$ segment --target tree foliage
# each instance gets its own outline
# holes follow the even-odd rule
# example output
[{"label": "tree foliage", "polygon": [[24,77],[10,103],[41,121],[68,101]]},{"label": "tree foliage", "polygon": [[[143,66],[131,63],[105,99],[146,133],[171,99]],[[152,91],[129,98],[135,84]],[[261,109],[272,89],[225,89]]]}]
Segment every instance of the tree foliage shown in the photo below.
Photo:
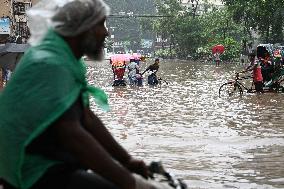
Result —
[{"label": "tree foliage", "polygon": [[[135,14],[141,14],[162,15],[165,17],[136,19],[132,18],[124,19],[109,19],[110,25],[115,27],[114,29],[116,37],[125,42],[129,48],[139,48],[141,39],[153,39],[158,36],[163,40],[162,47],[157,53],[170,57],[172,55],[182,58],[193,57],[199,57],[205,54],[210,54],[212,46],[219,44],[225,45],[226,50],[222,58],[231,59],[238,56],[240,52],[244,54],[248,43],[253,40],[252,32],[257,32],[260,36],[260,42],[267,43],[283,43],[284,9],[284,0],[223,0],[226,6],[221,9],[216,8],[206,0],[189,0],[195,5],[192,7],[182,7],[179,0],[121,0],[118,4],[116,0],[106,0],[112,9],[112,13],[117,14],[120,12],[132,12]],[[198,11],[201,5],[203,8],[202,14]]]},{"label": "tree foliage", "polygon": [[[143,38],[148,39],[153,39],[152,33],[147,32],[150,30],[143,29],[139,19],[134,17],[125,18],[109,17],[107,21],[107,26],[109,29],[110,35],[114,35],[114,39],[109,39],[109,41],[113,40],[116,42],[123,42],[124,46],[135,51],[141,49],[141,41]],[[138,14],[154,14],[155,8],[153,0],[118,0],[120,1],[114,0],[104,0],[110,6],[111,10],[111,14],[116,15],[123,14],[127,15],[127,13],[133,13],[133,15]],[[107,47],[111,48],[112,44],[113,43],[109,42]]]},{"label": "tree foliage", "polygon": [[[179,5],[176,0],[158,0],[157,5],[159,14],[168,15],[169,17],[158,19],[154,24],[155,31],[165,38],[170,39],[174,44],[174,50],[178,56],[183,58],[192,57],[200,58],[200,56],[209,55],[213,46],[217,44],[222,44],[226,46],[226,51],[223,57],[227,59],[231,59],[239,55],[241,48],[241,40],[246,37],[243,32],[243,28],[238,24],[233,22],[232,15],[225,8],[221,10],[216,10],[197,16],[196,12],[189,11]],[[204,7],[210,8],[210,4]]]},{"label": "tree foliage", "polygon": [[225,3],[229,10],[233,15],[234,20],[241,23],[245,25],[247,31],[253,30],[258,31],[262,38],[262,42],[269,43],[279,43],[283,42],[284,10],[284,0],[245,0],[247,1],[239,0],[224,0]]},{"label": "tree foliage", "polygon": [[206,49],[206,53],[209,54],[213,46],[219,44],[223,44],[226,50],[224,54],[223,53],[223,58],[229,60],[240,55],[242,45],[241,44],[244,39],[249,37],[243,33],[243,27],[239,24],[233,22],[231,14],[226,10],[228,9],[224,8],[223,9],[210,12],[201,16],[199,20],[200,20],[202,26],[202,30],[200,30],[204,39],[202,45],[203,49]]}]

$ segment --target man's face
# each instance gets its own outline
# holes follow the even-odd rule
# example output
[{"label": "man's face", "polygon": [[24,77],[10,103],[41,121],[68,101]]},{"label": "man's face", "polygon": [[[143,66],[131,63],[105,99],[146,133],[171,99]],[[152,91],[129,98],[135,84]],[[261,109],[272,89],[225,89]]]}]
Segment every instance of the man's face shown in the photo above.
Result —
[{"label": "man's face", "polygon": [[102,21],[97,24],[84,34],[80,43],[80,47],[84,54],[87,55],[90,59],[97,60],[102,60],[103,58],[103,52],[105,39],[108,35],[108,34],[107,30],[104,24],[105,23],[105,19],[102,20]]}]

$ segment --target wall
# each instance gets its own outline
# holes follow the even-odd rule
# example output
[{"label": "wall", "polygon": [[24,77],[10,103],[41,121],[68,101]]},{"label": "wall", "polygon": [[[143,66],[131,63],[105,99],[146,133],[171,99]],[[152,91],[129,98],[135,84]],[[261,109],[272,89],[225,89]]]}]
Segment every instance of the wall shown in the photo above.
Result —
[{"label": "wall", "polygon": [[0,13],[0,17],[5,17],[10,16],[10,4],[11,4],[9,0],[0,0],[0,8],[1,6]]},{"label": "wall", "polygon": [[[0,18],[7,17],[11,18],[10,19],[10,34],[4,34],[0,35],[0,43],[5,43],[10,41],[14,41],[16,40],[10,37],[14,37],[19,36],[22,38],[19,40],[21,44],[26,42],[26,38],[28,38],[28,33],[27,24],[26,26],[27,19],[26,14],[22,13],[20,14],[22,15],[14,15],[15,13],[13,12],[12,3],[13,2],[31,2],[31,5],[35,5],[39,0],[0,0],[0,8],[1,6],[0,13]],[[25,22],[23,23],[18,23],[20,22]]]},{"label": "wall", "polygon": [[[13,0],[0,0],[0,8],[1,6],[0,13],[0,17],[6,17],[11,15],[11,1]],[[40,0],[31,0],[32,4],[34,5]],[[17,2],[28,2],[28,0],[17,0]]]}]

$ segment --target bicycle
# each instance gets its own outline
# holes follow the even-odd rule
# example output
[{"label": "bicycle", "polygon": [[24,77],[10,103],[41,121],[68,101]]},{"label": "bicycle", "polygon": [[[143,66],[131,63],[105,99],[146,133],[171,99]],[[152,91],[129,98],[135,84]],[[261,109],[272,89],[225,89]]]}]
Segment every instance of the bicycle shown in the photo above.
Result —
[{"label": "bicycle", "polygon": [[[185,183],[183,179],[177,177],[171,173],[165,170],[164,167],[160,161],[155,161],[151,162],[149,166],[148,165],[150,175],[150,179],[148,180],[153,180],[162,183],[167,184],[170,188],[175,189],[187,189],[188,187],[186,183]],[[11,186],[3,180],[0,177],[0,189],[14,189],[15,188]],[[5,185],[5,188],[4,187]]]},{"label": "bicycle", "polygon": [[242,80],[253,78],[251,76],[247,76],[241,77],[240,78],[239,73],[236,73],[235,75],[235,79],[231,81],[229,81],[221,85],[219,89],[219,97],[229,96],[230,97],[234,95],[240,96],[242,95],[244,90],[246,90],[248,92],[253,92],[252,86],[251,88],[246,87],[243,83],[239,82]]},{"label": "bicycle", "polygon": [[151,162],[149,166],[150,175],[150,179],[155,180],[159,182],[166,183],[171,187],[174,189],[186,189],[188,188],[186,183],[180,178],[176,178],[173,174],[166,171],[163,166],[161,162],[159,160],[158,162],[154,161],[155,162]]},{"label": "bicycle", "polygon": [[[242,83],[239,81],[252,78],[252,76],[248,76],[240,77],[238,72],[235,75],[235,79],[231,81],[229,81],[221,85],[219,89],[219,97],[225,97],[229,96],[230,97],[235,95],[240,96],[242,96],[245,89],[247,93],[253,93],[257,91],[253,88],[253,86],[252,84],[250,88],[247,87]],[[264,84],[263,93],[272,92],[276,93],[280,92],[284,93],[284,75],[281,76],[271,84]]]},{"label": "bicycle", "polygon": [[284,93],[284,75],[281,75],[279,78],[270,85],[270,92],[272,88],[272,91],[276,92],[280,92]]},{"label": "bicycle", "polygon": [[161,78],[158,78],[158,82],[161,86],[163,81],[165,83],[167,84],[165,85],[169,85],[169,83],[165,80]]},{"label": "bicycle", "polygon": [[160,85],[158,86],[162,85],[163,82],[167,84],[166,85],[170,84],[165,80],[161,78],[158,78],[156,74],[152,74],[148,76],[148,85],[153,86],[155,86]]}]

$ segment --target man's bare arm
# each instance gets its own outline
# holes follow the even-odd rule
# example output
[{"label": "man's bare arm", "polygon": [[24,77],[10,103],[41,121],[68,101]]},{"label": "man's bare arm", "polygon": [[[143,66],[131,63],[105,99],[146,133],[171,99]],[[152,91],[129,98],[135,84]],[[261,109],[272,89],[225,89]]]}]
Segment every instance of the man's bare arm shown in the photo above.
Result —
[{"label": "man's bare arm", "polygon": [[[80,118],[75,111],[70,111],[66,113],[72,114],[67,116],[63,116],[56,121],[52,126],[56,136],[58,140],[62,147],[68,151],[84,166],[94,171],[108,180],[112,181],[115,184],[121,188],[126,189],[135,189],[135,182],[134,178],[128,170],[120,165],[120,164],[110,157],[111,156],[97,140],[83,127],[81,123]],[[109,138],[104,138],[106,144],[108,139]],[[70,120],[66,120],[66,117],[70,117]]]},{"label": "man's bare arm", "polygon": [[144,161],[136,159],[131,157],[127,151],[117,142],[107,129],[102,122],[90,109],[86,108],[85,107],[83,121],[86,128],[101,144],[112,156],[114,158],[126,167],[133,172],[134,172],[141,175],[146,178],[149,176],[149,171]]},{"label": "man's bare arm", "polygon": [[112,156],[122,164],[130,160],[131,157],[125,149],[118,143],[107,129],[99,118],[90,110],[86,108],[84,111],[84,125],[86,129],[87,130],[97,139]]}]

